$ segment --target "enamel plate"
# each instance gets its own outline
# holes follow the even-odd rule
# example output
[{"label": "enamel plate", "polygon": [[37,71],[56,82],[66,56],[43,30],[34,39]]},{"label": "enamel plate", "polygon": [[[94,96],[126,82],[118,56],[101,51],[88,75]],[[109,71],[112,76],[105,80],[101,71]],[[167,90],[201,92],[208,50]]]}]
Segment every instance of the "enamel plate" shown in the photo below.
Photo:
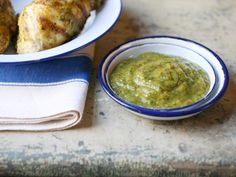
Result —
[{"label": "enamel plate", "polygon": [[[223,96],[226,90],[229,80],[228,71],[226,66],[223,61],[215,52],[199,43],[190,40],[177,37],[167,36],[147,36],[147,37],[136,39],[128,42],[117,47],[108,54],[101,63],[98,72],[98,78],[104,91],[116,102],[124,108],[129,111],[145,118],[157,120],[176,120],[185,118],[190,117],[199,113],[215,103],[217,101]],[[210,81],[210,88],[207,94],[203,98],[196,102],[186,106],[175,108],[147,108],[136,105],[125,100],[118,96],[114,91],[111,86],[109,82],[109,77],[113,70],[118,64],[127,59],[131,57],[136,57],[141,54],[147,52],[156,52],[167,55],[180,57],[190,61],[198,65],[206,71],[209,77]]]},{"label": "enamel plate", "polygon": [[[57,56],[61,56],[79,49],[83,48],[97,40],[101,37],[112,28],[117,21],[120,15],[122,6],[121,0],[105,0],[104,4],[98,12],[93,11],[88,19],[84,28],[80,35],[68,42],[64,44],[54,48],[47,50],[35,53],[27,54],[16,54],[14,48],[15,44],[11,44],[11,45],[6,53],[0,55],[0,63],[16,63],[29,62],[33,62],[52,59]],[[13,5],[16,13],[19,13],[25,5],[29,4],[32,0],[12,0]]]}]

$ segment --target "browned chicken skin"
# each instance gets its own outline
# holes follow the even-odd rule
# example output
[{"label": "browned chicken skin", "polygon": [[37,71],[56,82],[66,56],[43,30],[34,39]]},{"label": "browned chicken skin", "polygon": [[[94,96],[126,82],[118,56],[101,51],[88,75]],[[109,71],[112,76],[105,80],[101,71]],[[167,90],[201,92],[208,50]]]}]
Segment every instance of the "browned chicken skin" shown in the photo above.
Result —
[{"label": "browned chicken skin", "polygon": [[16,17],[10,1],[8,0],[0,0],[0,53],[4,53],[7,48],[8,48],[11,38],[16,31],[17,26],[16,21]]},{"label": "browned chicken skin", "polygon": [[18,25],[19,27],[19,34],[17,44],[17,53],[31,53],[40,51],[58,46],[72,39],[74,36],[79,34],[83,28],[86,21],[89,16],[91,11],[97,8],[101,5],[101,0],[34,0],[32,3],[24,8],[19,17]]}]

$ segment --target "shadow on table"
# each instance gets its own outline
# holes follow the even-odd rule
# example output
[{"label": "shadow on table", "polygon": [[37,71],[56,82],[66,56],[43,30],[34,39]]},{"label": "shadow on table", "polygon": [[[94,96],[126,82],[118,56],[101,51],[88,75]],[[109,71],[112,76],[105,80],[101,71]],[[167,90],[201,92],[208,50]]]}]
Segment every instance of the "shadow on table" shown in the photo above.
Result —
[{"label": "shadow on table", "polygon": [[216,125],[223,124],[229,120],[236,109],[236,94],[235,96],[236,90],[236,85],[232,79],[231,78],[233,77],[230,77],[229,84],[228,88],[224,96],[215,104],[201,113],[191,118],[181,120],[177,121],[164,122],[162,121],[155,121],[152,123],[162,125],[174,126],[178,129],[179,127],[180,129],[184,127],[185,130],[199,128],[203,129],[207,129],[211,127]]},{"label": "shadow on table", "polygon": [[145,31],[151,28],[147,26],[147,24],[139,19],[138,19],[136,14],[133,14],[136,12],[131,12],[124,9],[121,16],[119,20],[112,30],[99,40],[97,41],[96,50],[96,65],[98,65],[98,64],[105,55],[114,48],[119,45],[130,40],[147,35],[148,31]]},{"label": "shadow on table", "polygon": [[93,126],[94,112],[94,107],[93,109],[94,104],[95,92],[95,86],[97,79],[97,68],[102,58],[112,49],[118,45],[128,40],[136,38],[140,36],[140,29],[141,29],[145,28],[143,23],[139,23],[141,22],[136,19],[134,14],[127,13],[124,9],[120,18],[120,19],[111,31],[108,33],[96,43],[96,50],[94,63],[94,67],[92,79],[90,86],[86,104],[83,118],[80,124],[74,127],[74,129],[83,128],[87,128]]},{"label": "shadow on table", "polygon": [[87,96],[86,105],[85,103],[84,113],[81,121],[77,126],[73,127],[73,129],[84,128],[88,128],[92,126],[93,124],[94,111],[93,110],[94,103],[95,91],[94,92],[95,88],[95,81],[96,83],[95,77],[96,73],[92,72],[94,73],[92,74],[90,83],[88,92]]},{"label": "shadow on table", "polygon": [[139,22],[136,18],[135,20],[135,15],[133,14],[128,13],[124,10],[119,20],[112,30],[99,40],[96,43],[96,49],[94,62],[94,66],[92,79],[90,85],[89,92],[87,97],[87,101],[85,106],[84,115],[82,120],[80,124],[74,127],[74,129],[83,128],[87,128],[93,126],[94,110],[93,105],[94,107],[95,89],[95,85],[97,81],[97,68],[101,60],[110,50],[114,48],[118,45],[122,43],[131,39],[133,39],[140,36],[140,28],[144,28],[144,24]]}]

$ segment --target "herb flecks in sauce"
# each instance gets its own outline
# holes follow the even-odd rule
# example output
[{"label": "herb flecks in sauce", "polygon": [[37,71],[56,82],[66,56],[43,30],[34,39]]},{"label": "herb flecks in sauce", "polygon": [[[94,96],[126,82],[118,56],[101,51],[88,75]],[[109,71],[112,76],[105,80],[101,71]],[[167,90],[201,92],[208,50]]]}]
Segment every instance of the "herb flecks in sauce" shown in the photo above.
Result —
[{"label": "herb flecks in sauce", "polygon": [[208,74],[199,66],[191,62],[181,58],[148,52],[140,55],[136,58],[130,58],[122,62],[115,68],[110,76],[110,83],[112,88],[116,93],[119,96],[125,100],[137,105],[148,108],[173,108],[185,106],[193,103],[204,97],[208,91],[210,86],[210,82]]}]

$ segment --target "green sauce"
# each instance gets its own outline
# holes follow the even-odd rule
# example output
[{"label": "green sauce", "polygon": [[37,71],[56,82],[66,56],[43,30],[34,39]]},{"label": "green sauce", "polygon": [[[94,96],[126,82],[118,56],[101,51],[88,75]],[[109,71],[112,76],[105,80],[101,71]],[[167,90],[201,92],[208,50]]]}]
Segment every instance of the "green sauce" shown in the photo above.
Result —
[{"label": "green sauce", "polygon": [[137,105],[148,108],[173,108],[185,106],[193,103],[199,100],[205,96],[209,90],[210,84],[209,76],[200,66],[181,58],[148,52],[140,55],[136,58],[130,58],[120,63],[113,71],[110,76],[110,84],[112,88],[116,93],[119,96],[125,100]]}]

